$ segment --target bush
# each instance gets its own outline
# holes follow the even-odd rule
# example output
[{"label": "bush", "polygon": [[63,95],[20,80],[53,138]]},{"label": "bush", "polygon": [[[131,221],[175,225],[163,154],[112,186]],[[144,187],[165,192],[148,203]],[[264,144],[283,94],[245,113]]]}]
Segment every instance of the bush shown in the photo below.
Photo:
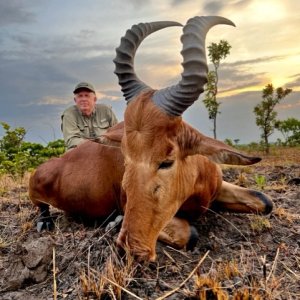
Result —
[{"label": "bush", "polygon": [[24,141],[24,138],[26,134],[26,130],[22,127],[18,127],[14,129],[11,129],[10,125],[4,122],[0,122],[5,132],[4,136],[0,140],[0,173],[5,174],[9,174],[15,177],[22,177],[26,171],[29,171],[35,168],[39,165],[47,160],[52,157],[57,157],[65,152],[64,141],[60,139],[58,140],[49,142],[46,146],[37,143],[33,143]]}]

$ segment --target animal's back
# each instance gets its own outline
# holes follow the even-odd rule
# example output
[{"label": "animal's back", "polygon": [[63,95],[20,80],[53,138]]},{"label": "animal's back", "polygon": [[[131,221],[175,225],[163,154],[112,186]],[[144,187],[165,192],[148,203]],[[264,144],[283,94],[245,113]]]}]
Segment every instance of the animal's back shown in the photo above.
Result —
[{"label": "animal's back", "polygon": [[39,166],[30,178],[29,191],[30,198],[34,204],[46,203],[63,210],[72,214],[79,214],[83,216],[94,217],[107,216],[118,207],[118,202],[120,198],[120,185],[124,171],[124,165],[122,153],[119,147],[111,147],[87,141],[76,148],[66,153],[61,157],[50,160]]}]

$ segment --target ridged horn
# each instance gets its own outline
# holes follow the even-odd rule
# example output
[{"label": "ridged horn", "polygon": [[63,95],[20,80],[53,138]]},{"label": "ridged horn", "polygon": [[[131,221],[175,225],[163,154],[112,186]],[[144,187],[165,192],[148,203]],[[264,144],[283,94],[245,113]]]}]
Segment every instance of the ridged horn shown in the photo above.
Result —
[{"label": "ridged horn", "polygon": [[177,22],[167,21],[159,21],[161,22],[139,23],[138,25],[134,25],[126,32],[125,36],[121,38],[120,46],[116,50],[116,56],[114,60],[115,65],[115,69],[114,73],[118,76],[120,86],[126,101],[129,101],[143,90],[151,88],[139,79],[136,75],[134,69],[134,59],[137,49],[143,40],[149,35],[154,32],[170,26],[181,26],[183,25]]},{"label": "ridged horn", "polygon": [[204,16],[202,17],[196,17],[189,19],[187,23],[183,28],[183,32],[181,39],[183,46],[181,53],[183,57],[183,71],[180,82],[176,85],[156,91],[152,98],[155,104],[168,114],[175,116],[179,116],[198,99],[199,95],[204,91],[204,86],[207,81],[207,73],[208,69],[206,60],[205,41],[206,35],[210,28],[218,24],[225,24],[235,26],[235,24],[229,20],[225,18],[217,16]]}]

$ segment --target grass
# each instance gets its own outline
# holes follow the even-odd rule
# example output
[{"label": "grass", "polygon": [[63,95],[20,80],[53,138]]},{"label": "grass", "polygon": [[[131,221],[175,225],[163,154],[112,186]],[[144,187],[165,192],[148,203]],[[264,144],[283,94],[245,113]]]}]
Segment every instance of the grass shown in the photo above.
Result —
[{"label": "grass", "polygon": [[81,288],[82,292],[86,297],[93,296],[99,299],[105,296],[115,297],[117,299],[122,299],[123,292],[130,293],[126,288],[130,283],[133,279],[133,276],[135,272],[136,265],[132,256],[127,252],[124,257],[120,257],[115,247],[111,245],[110,251],[110,255],[106,261],[103,268],[101,272],[90,267],[89,262],[86,269],[82,270],[80,276]]},{"label": "grass", "polygon": [[[15,181],[8,176],[1,176],[0,183],[0,277],[5,278],[6,271],[10,266],[9,262],[24,255],[22,245],[28,241],[42,237],[49,237],[55,241],[55,257],[48,267],[49,273],[45,281],[38,283],[24,283],[19,292],[28,293],[34,297],[51,298],[55,294],[58,299],[168,299],[167,293],[175,299],[227,299],[243,300],[274,299],[300,299],[300,253],[299,246],[300,211],[297,201],[297,188],[287,185],[290,176],[299,176],[300,168],[293,167],[300,163],[300,148],[284,149],[271,149],[271,155],[255,166],[227,167],[224,171],[231,174],[231,182],[251,188],[261,189],[254,176],[264,176],[266,180],[261,188],[273,198],[276,206],[271,216],[224,214],[220,215],[209,213],[203,216],[195,225],[201,234],[195,252],[178,251],[161,244],[157,245],[158,259],[156,264],[139,265],[129,254],[121,258],[114,246],[117,232],[113,230],[108,234],[101,228],[86,227],[65,216],[59,211],[51,209],[56,218],[54,231],[49,233],[45,232],[38,234],[35,230],[36,211],[28,199],[27,190],[28,174],[21,180]],[[5,282],[0,280],[0,298],[8,292],[4,292]],[[55,273],[55,290],[52,284]],[[204,257],[209,248],[209,254]]]}]

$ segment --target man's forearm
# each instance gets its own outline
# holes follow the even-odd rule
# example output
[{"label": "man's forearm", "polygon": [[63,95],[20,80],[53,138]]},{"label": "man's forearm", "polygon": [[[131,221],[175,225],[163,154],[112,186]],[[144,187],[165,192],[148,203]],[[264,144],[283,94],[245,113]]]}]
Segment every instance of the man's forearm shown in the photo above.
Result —
[{"label": "man's forearm", "polygon": [[72,137],[68,139],[66,145],[68,149],[74,148],[76,147],[83,142],[87,140],[86,139],[79,137]]}]

